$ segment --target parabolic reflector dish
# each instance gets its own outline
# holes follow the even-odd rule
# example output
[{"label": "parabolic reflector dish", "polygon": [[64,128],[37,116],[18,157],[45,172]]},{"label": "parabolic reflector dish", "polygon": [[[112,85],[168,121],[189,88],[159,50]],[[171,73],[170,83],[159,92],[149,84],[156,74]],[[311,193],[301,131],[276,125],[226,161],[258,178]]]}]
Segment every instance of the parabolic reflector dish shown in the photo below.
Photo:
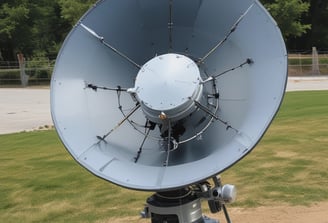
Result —
[{"label": "parabolic reflector dish", "polygon": [[272,121],[281,103],[285,90],[287,75],[287,55],[283,39],[276,23],[257,0],[103,0],[94,5],[81,19],[72,30],[66,39],[58,56],[51,83],[51,108],[54,124],[62,141],[75,160],[94,174],[104,179],[127,188],[142,190],[159,191],[179,188],[196,183],[222,172],[233,165],[251,151],[259,141]]}]

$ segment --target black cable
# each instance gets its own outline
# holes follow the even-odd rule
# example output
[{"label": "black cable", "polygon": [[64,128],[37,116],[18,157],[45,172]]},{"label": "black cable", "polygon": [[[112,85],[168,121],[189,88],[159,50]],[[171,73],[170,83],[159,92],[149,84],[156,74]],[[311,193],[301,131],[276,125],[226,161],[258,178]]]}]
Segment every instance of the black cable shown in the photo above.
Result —
[{"label": "black cable", "polygon": [[97,91],[99,89],[103,90],[116,91],[122,92],[122,91],[126,92],[128,90],[124,88],[121,88],[121,86],[119,86],[115,88],[101,86],[93,85],[95,84],[86,83],[86,87],[84,88],[89,88],[95,91]]}]

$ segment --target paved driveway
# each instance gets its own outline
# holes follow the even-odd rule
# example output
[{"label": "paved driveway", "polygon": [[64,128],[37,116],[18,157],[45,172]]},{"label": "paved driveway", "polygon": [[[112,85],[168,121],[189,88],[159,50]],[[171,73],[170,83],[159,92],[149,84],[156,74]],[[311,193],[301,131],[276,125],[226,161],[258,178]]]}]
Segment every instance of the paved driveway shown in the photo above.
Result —
[{"label": "paved driveway", "polygon": [[50,95],[49,97],[50,89],[17,88],[0,88],[0,134],[10,133],[15,132],[19,132],[25,130],[31,130],[38,129],[43,126],[47,125],[49,126],[53,125],[50,113]]},{"label": "paved driveway", "polygon": [[[45,126],[53,126],[50,111],[50,92],[49,88],[40,89],[30,88],[0,88],[0,134],[2,134],[39,129]],[[328,90],[328,76],[324,76],[322,77],[293,77],[288,79],[287,91],[310,90]]]}]

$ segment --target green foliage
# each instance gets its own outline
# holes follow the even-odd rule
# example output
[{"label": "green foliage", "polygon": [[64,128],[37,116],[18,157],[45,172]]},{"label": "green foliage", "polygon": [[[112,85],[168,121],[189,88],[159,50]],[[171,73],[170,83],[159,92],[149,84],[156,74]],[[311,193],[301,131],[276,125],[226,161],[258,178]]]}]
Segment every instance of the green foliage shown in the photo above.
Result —
[{"label": "green foliage", "polygon": [[277,22],[285,38],[292,36],[296,37],[300,36],[305,33],[311,28],[311,24],[302,24],[301,19],[304,14],[308,12],[310,4],[306,2],[302,2],[301,0],[276,0],[272,3],[265,3],[265,5],[268,10]]},{"label": "green foliage", "polygon": [[[0,0],[0,60],[17,61],[16,54],[22,52],[28,60],[41,55],[53,59],[55,58],[64,39],[73,26],[78,20],[97,0]],[[260,0],[266,7],[277,21],[289,46],[301,47],[306,46],[308,49],[314,45],[319,48],[328,47],[328,1],[316,0]]]},{"label": "green foliage", "polygon": [[18,69],[0,69],[0,85],[12,85],[19,86],[21,85],[20,76],[20,70]]},{"label": "green foliage", "polygon": [[3,3],[0,8],[0,37],[5,38],[12,38],[12,36],[15,31],[18,27],[20,23],[21,23],[25,20],[28,19],[29,9],[25,6],[27,5],[23,4],[16,6],[12,6],[7,3]]},{"label": "green foliage", "polygon": [[94,1],[95,0],[58,0],[58,2],[61,8],[61,13],[63,18],[67,20],[71,25],[74,25],[83,14],[87,11]]},{"label": "green foliage", "polygon": [[[306,65],[311,66],[312,64],[312,58],[289,58],[288,60],[288,64],[291,65]],[[328,63],[328,58],[326,57],[319,57],[319,64],[322,64],[327,65]]]},{"label": "green foliage", "polygon": [[304,39],[308,42],[309,47],[314,46],[319,46],[324,47],[328,50],[328,1],[316,0],[311,0],[311,11],[310,9],[311,15],[308,19],[312,24],[312,31],[309,35],[305,36],[308,38]]},{"label": "green foliage", "polygon": [[29,59],[30,58],[40,54],[55,57],[58,51],[60,45],[70,28],[67,22],[61,18],[60,8],[57,1],[41,0],[21,0],[11,1],[5,0],[0,3],[0,38],[1,54],[4,60],[13,61],[17,61],[16,54],[20,52],[24,53],[25,57]]}]

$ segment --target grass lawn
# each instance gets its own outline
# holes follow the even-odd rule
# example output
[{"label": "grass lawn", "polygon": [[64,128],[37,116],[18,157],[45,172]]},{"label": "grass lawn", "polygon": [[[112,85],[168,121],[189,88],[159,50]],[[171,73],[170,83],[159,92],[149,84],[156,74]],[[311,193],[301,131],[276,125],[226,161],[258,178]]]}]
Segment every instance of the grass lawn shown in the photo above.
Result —
[{"label": "grass lawn", "polygon": [[[54,130],[0,135],[0,222],[107,222],[115,218],[127,218],[137,216],[150,193],[127,190],[95,177],[75,162],[63,147]],[[233,205],[240,207],[251,207],[282,204],[295,205],[308,205],[322,201],[328,201],[328,91],[317,91],[313,92],[288,92],[282,106],[276,118],[261,142],[253,152],[240,162],[222,174],[223,182],[234,184],[238,187],[238,201]]]},{"label": "grass lawn", "polygon": [[315,92],[291,92],[287,93],[281,108],[277,116],[266,134],[254,151],[243,160],[224,173],[224,180],[228,182],[232,182],[238,185],[239,193],[238,201],[235,205],[242,206],[247,206],[272,205],[281,203],[285,203],[293,205],[309,205],[319,201],[328,201],[328,95],[328,91],[317,91]]}]

